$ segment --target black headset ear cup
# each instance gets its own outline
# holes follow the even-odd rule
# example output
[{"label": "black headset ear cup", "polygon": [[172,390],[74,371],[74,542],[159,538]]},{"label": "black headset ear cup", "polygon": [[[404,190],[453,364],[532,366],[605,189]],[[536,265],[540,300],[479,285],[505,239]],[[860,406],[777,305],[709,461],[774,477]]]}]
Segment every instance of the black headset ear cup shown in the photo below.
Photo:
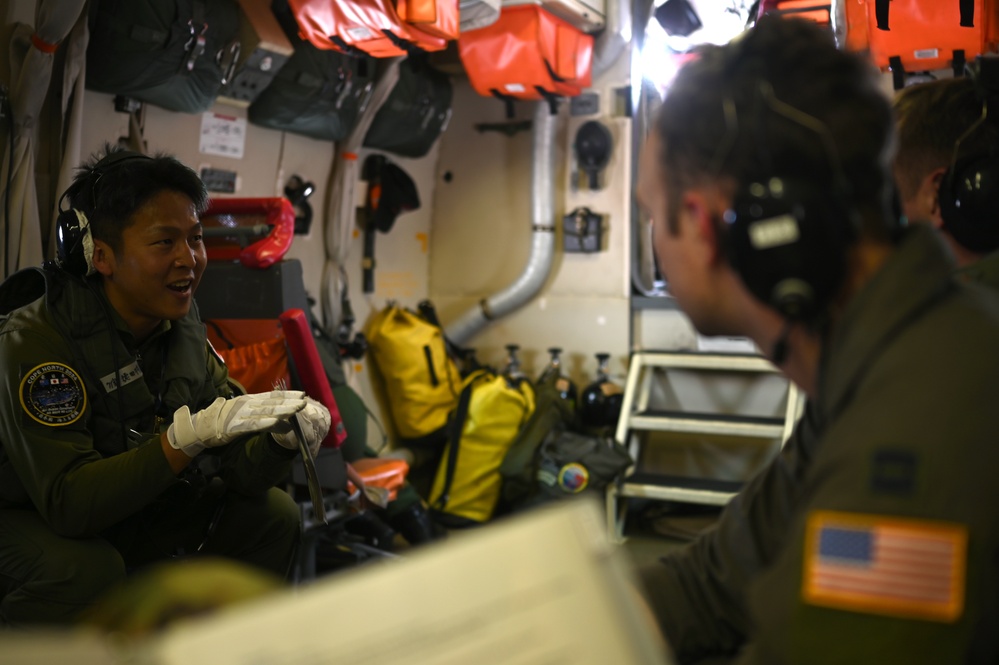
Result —
[{"label": "black headset ear cup", "polygon": [[56,254],[59,265],[69,273],[80,276],[88,276],[94,274],[93,257],[94,245],[89,222],[83,213],[75,209],[60,211],[57,221],[56,234]]},{"label": "black headset ear cup", "polygon": [[63,211],[62,202],[67,199],[72,203],[77,195],[89,187],[91,203],[93,202],[98,181],[108,172],[129,161],[153,159],[145,154],[120,149],[99,160],[92,168],[89,177],[75,182],[65,191],[60,199],[60,211],[57,218],[56,229],[56,256],[58,264],[66,271],[79,276],[90,276],[96,272],[93,263],[94,243],[89,221],[85,214],[78,209],[70,208]]},{"label": "black headset ear cup", "polygon": [[985,253],[999,249],[999,155],[979,155],[959,160],[944,174],[939,191],[939,205],[944,228],[960,245],[974,252]]},{"label": "black headset ear cup", "polygon": [[820,315],[841,283],[845,272],[846,250],[852,239],[851,213],[840,200],[811,183],[787,178],[773,177],[767,180],[752,182],[737,192],[723,220],[727,223],[727,248],[729,260],[753,295],[774,308],[789,320],[809,321]]}]

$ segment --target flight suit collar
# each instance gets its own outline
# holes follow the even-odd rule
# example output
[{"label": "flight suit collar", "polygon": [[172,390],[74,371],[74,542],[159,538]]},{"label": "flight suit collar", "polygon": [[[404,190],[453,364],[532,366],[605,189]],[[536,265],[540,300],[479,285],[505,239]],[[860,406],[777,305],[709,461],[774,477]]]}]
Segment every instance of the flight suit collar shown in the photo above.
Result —
[{"label": "flight suit collar", "polygon": [[[148,357],[148,353],[158,353],[162,355],[157,364],[161,376],[154,383],[161,386],[162,393],[156,396],[157,415],[164,417],[183,404],[199,404],[201,384],[196,379],[192,384],[192,379],[203,377],[207,361],[207,350],[204,327],[200,320],[196,303],[192,302],[190,311],[185,317],[176,321],[163,320],[151,334],[138,344],[123,318],[112,308],[114,323],[121,338],[132,354],[136,352]],[[101,288],[100,295],[110,305],[105,292]]]},{"label": "flight suit collar", "polygon": [[141,343],[137,343],[134,336],[125,320],[112,305],[103,288],[98,288],[96,291],[97,295],[103,302],[123,343],[133,352],[152,345],[156,339],[169,332],[171,326],[171,322],[167,320],[161,321],[155,330],[146,337]]},{"label": "flight suit collar", "polygon": [[933,229],[927,226],[915,225],[906,230],[898,246],[882,267],[847,305],[840,320],[830,333],[824,346],[819,381],[819,407],[827,418],[834,418],[850,399],[854,389],[877,356],[909,322],[915,319],[931,305],[954,288],[953,274],[954,266],[952,257]]},{"label": "flight suit collar", "polygon": [[[186,404],[200,407],[205,398],[205,369],[207,365],[207,350],[204,330],[194,303],[186,316],[176,321],[165,321],[137,348],[134,337],[124,320],[112,306],[98,279],[86,286],[78,280],[66,279],[64,283],[68,297],[62,297],[61,290],[54,298],[50,289],[50,312],[68,338],[74,340],[75,350],[84,360],[81,365],[92,369],[86,373],[100,387],[99,377],[114,376],[117,365],[126,365],[136,360],[135,353],[141,350],[160,349],[165,358],[159,360],[162,375],[155,383],[160,386],[159,395],[153,395],[145,381],[134,381],[123,386],[122,398],[107,401],[112,417],[122,420],[155,408],[162,415],[171,413],[180,406]],[[113,325],[116,334],[109,338],[108,331],[109,324]],[[117,349],[108,354],[109,343]]]},{"label": "flight suit collar", "polygon": [[999,251],[995,251],[987,255],[978,261],[958,271],[958,276],[967,281],[982,284],[994,288],[999,288]]}]

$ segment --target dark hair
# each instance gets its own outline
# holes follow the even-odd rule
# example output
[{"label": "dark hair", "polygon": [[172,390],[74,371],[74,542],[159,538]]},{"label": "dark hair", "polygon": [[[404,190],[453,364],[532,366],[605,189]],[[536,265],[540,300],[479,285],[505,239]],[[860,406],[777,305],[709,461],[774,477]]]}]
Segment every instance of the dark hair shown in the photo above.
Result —
[{"label": "dark hair", "polygon": [[[95,154],[79,168],[72,184],[67,191],[70,206],[84,213],[88,219],[93,237],[108,243],[116,254],[122,249],[122,232],[131,224],[134,213],[154,196],[164,190],[176,191],[189,197],[199,215],[206,211],[209,201],[207,189],[198,174],[172,156],[161,153],[145,158],[107,159],[115,155],[126,156],[127,151],[117,146],[105,145],[102,153]],[[128,153],[140,157],[139,153]]]},{"label": "dark hair", "polygon": [[[894,109],[897,118],[898,150],[896,159],[899,175],[898,185],[903,199],[912,196],[925,176],[936,169],[950,167],[954,157],[955,143],[982,117],[983,103],[972,79],[962,77],[922,83],[905,88],[895,96]],[[959,159],[999,150],[999,123],[985,122],[978,125],[969,139],[961,142]]]},{"label": "dark hair", "polygon": [[[712,179],[739,186],[766,175],[806,179],[819,186],[828,183],[832,196],[834,183],[842,183],[850,198],[849,206],[862,217],[862,232],[880,239],[889,239],[891,193],[892,118],[889,98],[879,85],[876,69],[860,55],[838,50],[830,32],[805,19],[765,16],[751,29],[725,46],[708,46],[678,73],[654,121],[662,141],[672,233],[681,191]],[[827,137],[774,111],[777,102],[824,125]]]}]

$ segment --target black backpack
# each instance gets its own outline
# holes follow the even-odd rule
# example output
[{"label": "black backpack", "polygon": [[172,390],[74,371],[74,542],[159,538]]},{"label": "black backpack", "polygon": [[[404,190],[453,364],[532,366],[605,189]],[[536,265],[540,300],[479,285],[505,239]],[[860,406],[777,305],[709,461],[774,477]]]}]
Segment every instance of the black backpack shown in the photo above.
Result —
[{"label": "black backpack", "polygon": [[235,66],[239,53],[240,9],[235,0],[92,0],[89,17],[91,35],[87,52],[86,85],[92,90],[135,98],[169,110],[192,113],[209,110]]},{"label": "black backpack", "polygon": [[450,118],[453,90],[450,78],[445,74],[429,66],[425,55],[411,54],[400,64],[398,81],[387,98],[374,117],[363,142],[364,147],[382,150],[401,156],[415,158],[425,156],[446,127]]},{"label": "black backpack", "polygon": [[339,141],[347,137],[354,126],[361,110],[368,100],[375,76],[374,60],[366,55],[354,56],[330,50],[321,50],[299,37],[297,23],[285,0],[276,0],[271,8],[294,47],[294,52],[272,81],[248,108],[248,121],[260,126],[299,134],[322,140]]}]

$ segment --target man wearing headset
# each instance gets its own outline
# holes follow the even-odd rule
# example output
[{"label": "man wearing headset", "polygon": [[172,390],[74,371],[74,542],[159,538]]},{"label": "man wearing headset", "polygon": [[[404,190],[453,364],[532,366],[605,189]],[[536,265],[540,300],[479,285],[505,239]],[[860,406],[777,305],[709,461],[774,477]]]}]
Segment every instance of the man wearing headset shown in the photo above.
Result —
[{"label": "man wearing headset", "polygon": [[999,106],[999,90],[992,89],[999,81],[993,81],[999,61],[993,56],[979,60],[979,69],[974,76],[932,81],[904,88],[895,96],[894,107],[897,118],[899,148],[895,160],[895,172],[903,213],[910,221],[930,223],[939,230],[954,254],[962,275],[969,279],[999,288],[999,203],[999,107],[988,109],[987,104],[991,96],[994,106]]},{"label": "man wearing headset", "polygon": [[0,520],[0,624],[69,623],[129,572],[156,560],[198,553],[231,557],[283,576],[288,572],[300,538],[300,516],[294,501],[274,485],[286,477],[299,445],[290,418],[297,418],[309,445],[317,448],[331,425],[328,410],[294,390],[243,396],[209,346],[192,297],[207,264],[199,216],[207,206],[207,191],[197,174],[168,155],[151,157],[110,149],[82,167],[60,203],[58,263],[18,272],[0,285]]},{"label": "man wearing headset", "polygon": [[636,196],[652,218],[656,258],[679,305],[702,334],[748,336],[809,398],[803,417],[779,455],[728,504],[713,529],[641,573],[648,601],[680,662],[797,663],[996,662],[999,646],[994,627],[999,619],[999,490],[994,471],[999,466],[999,412],[993,404],[999,385],[999,304],[991,293],[959,283],[945,247],[928,226],[899,227],[891,210],[892,116],[876,74],[860,56],[839,51],[826,31],[806,20],[766,17],[742,37],[725,47],[710,47],[680,71],[654,121],[640,164]]}]

